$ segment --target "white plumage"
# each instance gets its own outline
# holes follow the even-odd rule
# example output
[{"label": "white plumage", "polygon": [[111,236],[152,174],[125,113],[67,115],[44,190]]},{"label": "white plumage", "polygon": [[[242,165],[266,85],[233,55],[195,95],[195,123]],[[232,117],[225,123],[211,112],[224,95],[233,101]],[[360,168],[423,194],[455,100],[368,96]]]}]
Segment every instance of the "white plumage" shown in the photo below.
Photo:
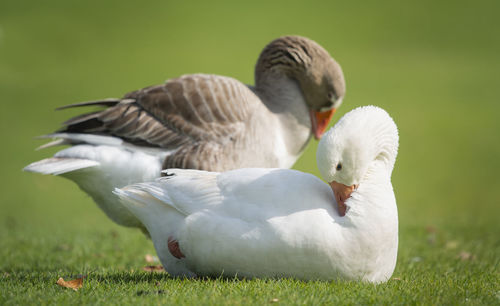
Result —
[{"label": "white plumage", "polygon": [[[318,155],[318,165],[328,177],[341,183],[354,182],[358,187],[346,201],[348,211],[344,218],[338,214],[332,189],[315,176],[297,171],[282,169],[241,169],[222,173],[174,169],[167,170],[168,176],[151,183],[142,183],[114,190],[124,204],[145,226],[150,234],[162,264],[170,274],[177,276],[216,276],[220,275],[246,277],[293,277],[301,279],[348,279],[381,282],[389,279],[396,264],[398,237],[398,223],[396,203],[390,179],[398,144],[397,128],[386,112],[376,107],[363,107],[351,111],[322,139]],[[176,241],[181,252],[174,256],[168,241]],[[360,149],[371,152],[370,156],[360,154]],[[366,169],[358,180],[358,169]],[[338,163],[344,164],[341,170],[337,170]]]},{"label": "white plumage", "polygon": [[[115,137],[79,134],[55,134],[50,136],[54,136],[64,139],[78,140],[87,143],[70,147],[57,152],[54,156],[28,165],[24,170],[45,174],[60,175],[76,182],[82,190],[89,194],[110,219],[122,225],[144,228],[141,222],[122,205],[109,205],[116,202],[116,197],[111,191],[118,186],[124,186],[141,181],[150,181],[156,179],[161,172],[163,158],[169,151],[164,151],[149,152],[143,148],[139,148],[126,143]],[[151,151],[156,149],[150,148]]]}]

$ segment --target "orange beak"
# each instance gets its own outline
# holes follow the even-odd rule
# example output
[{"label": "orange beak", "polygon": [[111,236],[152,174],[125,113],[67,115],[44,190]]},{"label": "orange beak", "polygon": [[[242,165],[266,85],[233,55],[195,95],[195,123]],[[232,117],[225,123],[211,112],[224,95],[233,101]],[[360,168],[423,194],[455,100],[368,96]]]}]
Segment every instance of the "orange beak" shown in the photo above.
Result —
[{"label": "orange beak", "polygon": [[346,208],[345,202],[351,195],[354,190],[357,189],[358,185],[347,186],[343,184],[333,181],[332,182],[328,184],[330,185],[334,193],[335,198],[338,205],[338,212],[340,216],[345,216],[347,207]]},{"label": "orange beak", "polygon": [[316,140],[320,139],[324,133],[328,125],[328,124],[336,111],[336,107],[329,110],[322,112],[318,112],[311,110],[310,113],[311,120],[312,126],[312,131]]}]

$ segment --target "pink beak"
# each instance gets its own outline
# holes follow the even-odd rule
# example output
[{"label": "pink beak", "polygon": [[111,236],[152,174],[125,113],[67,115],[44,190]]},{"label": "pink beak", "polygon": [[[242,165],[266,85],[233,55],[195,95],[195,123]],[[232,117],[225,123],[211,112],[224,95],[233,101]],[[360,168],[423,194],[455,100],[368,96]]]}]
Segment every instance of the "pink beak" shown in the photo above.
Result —
[{"label": "pink beak", "polygon": [[336,108],[333,108],[329,110],[324,112],[318,112],[311,110],[310,113],[312,127],[312,131],[316,140],[320,139],[324,133],[328,125],[328,124],[336,111]]},{"label": "pink beak", "polygon": [[343,184],[333,181],[332,182],[328,184],[330,185],[334,193],[335,198],[338,205],[338,212],[340,216],[345,216],[347,207],[346,208],[345,202],[351,195],[354,190],[357,189],[358,185],[355,185],[347,186]]}]

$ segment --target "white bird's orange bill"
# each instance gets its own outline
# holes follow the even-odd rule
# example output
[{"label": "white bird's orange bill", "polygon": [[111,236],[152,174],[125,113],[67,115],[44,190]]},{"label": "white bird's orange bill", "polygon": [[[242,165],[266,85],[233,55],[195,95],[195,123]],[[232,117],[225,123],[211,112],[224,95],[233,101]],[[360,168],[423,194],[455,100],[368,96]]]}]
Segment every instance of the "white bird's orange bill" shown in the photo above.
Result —
[{"label": "white bird's orange bill", "polygon": [[347,207],[346,208],[345,202],[351,195],[353,191],[357,188],[357,185],[353,185],[349,186],[333,181],[329,183],[334,193],[335,198],[338,205],[338,211],[340,216],[345,216]]}]

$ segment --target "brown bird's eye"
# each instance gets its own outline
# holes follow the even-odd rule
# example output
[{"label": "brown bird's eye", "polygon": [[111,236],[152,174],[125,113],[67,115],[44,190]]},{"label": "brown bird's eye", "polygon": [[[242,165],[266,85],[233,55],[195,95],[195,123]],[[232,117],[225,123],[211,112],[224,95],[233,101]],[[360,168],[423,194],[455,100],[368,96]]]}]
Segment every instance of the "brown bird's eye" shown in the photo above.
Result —
[{"label": "brown bird's eye", "polygon": [[337,100],[337,98],[334,92],[329,92],[328,95],[328,100],[333,103]]},{"label": "brown bird's eye", "polygon": [[342,167],[341,163],[338,163],[336,167],[336,170],[339,171],[343,168]]}]

